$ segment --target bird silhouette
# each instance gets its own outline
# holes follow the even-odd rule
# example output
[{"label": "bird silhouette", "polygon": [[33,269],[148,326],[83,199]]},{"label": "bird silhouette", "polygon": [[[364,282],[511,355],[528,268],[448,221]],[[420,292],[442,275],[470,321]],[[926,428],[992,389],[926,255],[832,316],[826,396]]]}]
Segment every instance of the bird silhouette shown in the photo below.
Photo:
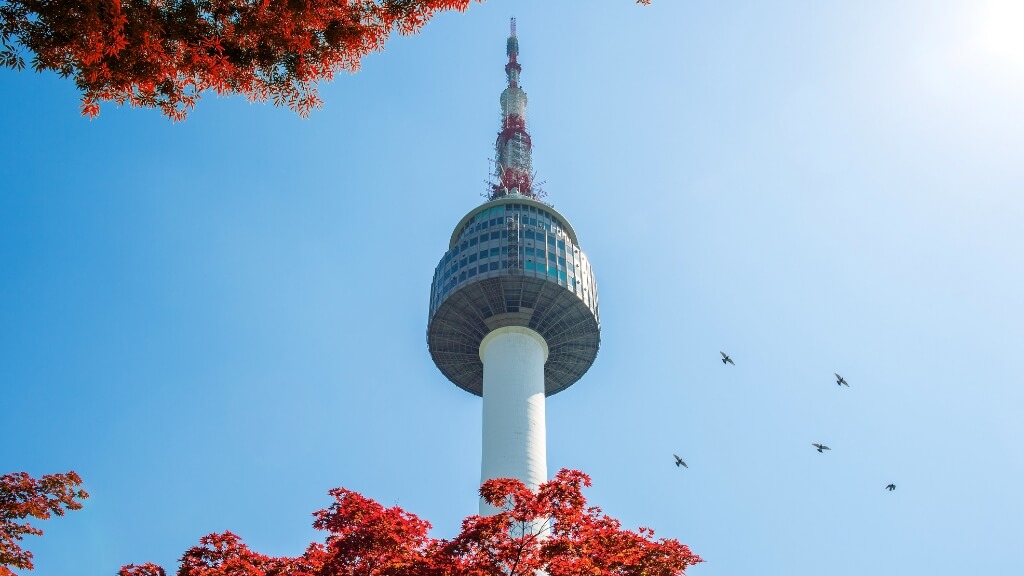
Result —
[{"label": "bird silhouette", "polygon": [[688,466],[678,455],[674,454],[673,455],[675,459],[675,464],[677,467],[682,466],[688,468]]},{"label": "bird silhouette", "polygon": [[824,450],[829,450],[831,449],[827,446],[819,443],[812,443],[812,445],[816,448],[819,453],[823,453]]},{"label": "bird silhouette", "polygon": [[722,359],[723,364],[727,364],[726,363],[730,364],[735,365],[735,364],[731,358],[725,353],[724,352],[720,352]]},{"label": "bird silhouette", "polygon": [[837,385],[845,385],[845,386],[849,387],[849,385],[844,378],[837,373],[834,373],[836,377],[837,381]]},{"label": "bird silhouette", "polygon": [[896,487],[895,484],[891,483],[884,488],[891,492],[892,491],[894,491]]}]

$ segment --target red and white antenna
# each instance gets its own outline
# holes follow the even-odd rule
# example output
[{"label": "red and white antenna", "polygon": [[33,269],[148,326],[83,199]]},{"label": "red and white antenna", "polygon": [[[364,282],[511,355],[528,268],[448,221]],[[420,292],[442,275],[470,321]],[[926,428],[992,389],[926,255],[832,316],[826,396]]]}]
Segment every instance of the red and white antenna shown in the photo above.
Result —
[{"label": "red and white antenna", "polygon": [[502,128],[497,137],[495,147],[495,168],[489,198],[493,200],[511,194],[519,194],[536,199],[543,195],[534,183],[534,173],[532,167],[532,142],[526,125],[527,94],[519,87],[519,79],[522,68],[518,61],[519,46],[516,31],[516,20],[512,18],[510,24],[510,34],[506,46],[508,61],[505,67],[507,86],[501,95],[500,101],[502,110]]}]

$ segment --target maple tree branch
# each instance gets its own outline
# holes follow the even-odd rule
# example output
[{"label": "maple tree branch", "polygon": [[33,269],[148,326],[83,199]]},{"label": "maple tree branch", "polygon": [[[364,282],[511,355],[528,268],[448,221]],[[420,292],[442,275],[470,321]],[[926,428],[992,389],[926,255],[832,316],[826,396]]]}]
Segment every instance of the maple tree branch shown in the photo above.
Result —
[{"label": "maple tree branch", "polygon": [[13,574],[8,567],[32,570],[32,552],[22,549],[18,543],[26,535],[42,535],[43,531],[25,522],[16,522],[30,517],[40,520],[49,519],[52,515],[63,516],[66,510],[78,510],[82,508],[81,500],[88,498],[88,493],[81,489],[82,480],[74,470],[66,473],[45,475],[36,479],[23,472],[0,475],[0,575]]}]

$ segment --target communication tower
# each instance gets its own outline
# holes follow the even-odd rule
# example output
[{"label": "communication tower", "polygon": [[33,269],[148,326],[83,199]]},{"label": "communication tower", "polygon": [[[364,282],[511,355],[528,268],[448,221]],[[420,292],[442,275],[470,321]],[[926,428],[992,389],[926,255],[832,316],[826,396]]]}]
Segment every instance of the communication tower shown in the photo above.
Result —
[{"label": "communication tower", "polygon": [[[531,141],[526,122],[527,95],[520,87],[519,43],[512,18],[505,69],[507,85],[500,97],[502,121],[496,142],[495,169],[486,202],[462,217],[452,234],[448,249],[437,265],[431,286],[427,340],[430,355],[441,372],[458,387],[483,398],[483,429],[481,482],[495,478],[517,478],[533,490],[547,480],[545,416],[545,397],[564,390],[579,380],[594,362],[600,342],[597,287],[591,267],[568,220],[547,203],[534,181]],[[481,515],[495,510],[481,501]]]}]

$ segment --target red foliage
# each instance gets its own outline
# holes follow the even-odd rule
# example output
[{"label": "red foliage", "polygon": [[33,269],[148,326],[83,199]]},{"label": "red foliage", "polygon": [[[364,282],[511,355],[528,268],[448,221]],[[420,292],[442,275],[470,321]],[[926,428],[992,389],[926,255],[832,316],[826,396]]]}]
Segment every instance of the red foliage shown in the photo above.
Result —
[{"label": "red foliage", "polygon": [[77,489],[83,483],[78,475],[72,471],[64,474],[45,475],[37,480],[23,472],[0,475],[0,576],[13,576],[12,568],[31,570],[33,566],[31,552],[22,549],[18,542],[27,534],[42,535],[42,530],[20,521],[30,517],[42,520],[50,518],[54,514],[61,516],[68,510],[79,510],[83,505],[78,501],[89,497],[85,490]]},{"label": "red foliage", "polygon": [[[676,576],[684,574],[686,567],[703,561],[675,539],[655,539],[652,529],[623,530],[619,522],[586,505],[581,489],[591,482],[582,472],[564,470],[533,494],[520,481],[504,479],[488,481],[481,489],[481,496],[503,511],[490,517],[472,516],[464,521],[461,533],[450,541],[428,537],[429,523],[397,507],[389,508],[345,488],[330,491],[336,501],[328,508],[315,513],[314,527],[327,532],[325,544],[313,543],[301,557],[269,557],[251,551],[232,533],[210,534],[183,555],[177,576],[534,576],[539,569],[552,576],[588,575],[645,576]],[[123,566],[119,576],[166,576],[157,565]]]},{"label": "red foliage", "polygon": [[240,94],[252,101],[272,100],[275,105],[286,105],[304,117],[321,105],[316,83],[329,80],[339,71],[358,71],[362,57],[382,49],[392,31],[413,35],[437,12],[466,9],[472,0],[78,0],[69,3],[46,0],[0,0],[0,65],[20,70],[25,66],[20,47],[33,53],[31,64],[36,71],[50,70],[73,79],[82,94],[81,113],[90,117],[98,115],[101,100],[157,109],[172,120],[183,120],[206,89],[221,94]]},{"label": "red foliage", "polygon": [[328,532],[324,561],[319,574],[380,574],[384,570],[389,574],[417,574],[427,563],[426,551],[433,541],[426,535],[430,527],[429,523],[397,507],[385,508],[375,501],[341,487],[329,491],[336,501],[329,508],[315,513],[314,528]]},{"label": "red foliage", "polygon": [[137,566],[133,564],[123,566],[119,571],[119,576],[166,576],[166,573],[162,567],[152,563],[145,563],[147,564]]},{"label": "red foliage", "polygon": [[437,11],[466,10],[471,0],[80,0],[73,2],[55,2],[47,0],[3,0],[0,5],[1,63],[17,70],[25,66],[18,44],[34,54],[32,66],[36,71],[50,70],[73,77],[82,94],[82,113],[94,118],[99,112],[100,100],[160,109],[167,117],[180,121],[196,103],[201,92],[211,88],[219,94],[239,93],[254,101],[272,100],[275,105],[285,105],[303,116],[321,105],[315,83],[331,79],[338,70],[356,71],[363,56],[382,49],[390,33],[415,34]]},{"label": "red foliage", "polygon": [[654,540],[654,531],[644,527],[636,531],[623,530],[619,521],[605,515],[596,507],[587,507],[581,488],[590,485],[590,477],[579,471],[561,470],[553,480],[542,485],[534,495],[520,481],[507,479],[488,481],[481,489],[481,495],[494,506],[503,506],[503,512],[489,517],[471,517],[464,522],[462,533],[448,544],[453,549],[452,558],[468,563],[471,568],[463,574],[508,574],[528,576],[541,569],[551,576],[569,576],[582,574],[632,576],[670,576],[684,574],[686,567],[703,561],[675,538]]}]

